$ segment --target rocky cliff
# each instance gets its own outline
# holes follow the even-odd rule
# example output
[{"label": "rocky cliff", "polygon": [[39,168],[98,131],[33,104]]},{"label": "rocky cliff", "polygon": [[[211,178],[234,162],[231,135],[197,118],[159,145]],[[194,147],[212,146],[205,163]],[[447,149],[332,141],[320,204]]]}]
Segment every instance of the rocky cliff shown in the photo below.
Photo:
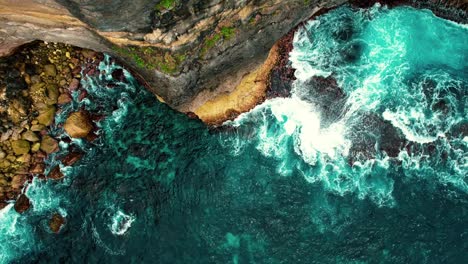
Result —
[{"label": "rocky cliff", "polygon": [[[298,24],[313,15],[318,10],[343,4],[347,0],[146,0],[0,0],[0,56],[11,53],[19,45],[38,39],[46,41],[61,42],[110,53],[124,62],[147,83],[147,87],[175,109],[185,112],[195,112],[205,118],[204,113],[216,111],[227,117],[229,111],[218,106],[226,101],[234,102],[233,108],[243,104],[244,99],[256,94],[249,89],[240,92],[235,99],[229,97],[220,103],[207,102],[217,97],[230,95],[236,87],[245,87],[260,82],[264,82],[275,56],[272,52],[267,60],[268,55],[275,42]],[[412,1],[350,1],[361,6],[379,2],[408,2],[421,7],[429,7],[443,13],[456,14],[459,21],[466,22],[466,10],[468,5],[466,0],[414,0]],[[258,88],[261,95],[265,89],[264,85]],[[452,9],[465,10],[458,13]]]}]

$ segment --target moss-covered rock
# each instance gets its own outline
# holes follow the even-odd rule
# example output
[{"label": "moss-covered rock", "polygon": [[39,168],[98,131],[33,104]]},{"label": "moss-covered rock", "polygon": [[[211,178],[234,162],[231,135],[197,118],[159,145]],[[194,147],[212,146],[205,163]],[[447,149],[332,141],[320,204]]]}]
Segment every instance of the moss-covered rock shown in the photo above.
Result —
[{"label": "moss-covered rock", "polygon": [[30,144],[28,141],[24,140],[13,140],[15,141],[11,141],[11,146],[13,150],[13,151],[16,155],[20,155],[28,153],[30,149]]}]

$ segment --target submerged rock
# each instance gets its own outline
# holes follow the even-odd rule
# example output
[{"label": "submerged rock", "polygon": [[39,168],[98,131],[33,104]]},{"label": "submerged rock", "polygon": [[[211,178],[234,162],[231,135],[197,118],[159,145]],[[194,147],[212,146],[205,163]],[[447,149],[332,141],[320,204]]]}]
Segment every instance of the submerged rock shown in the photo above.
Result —
[{"label": "submerged rock", "polygon": [[59,233],[59,232],[61,228],[65,222],[65,220],[62,215],[58,214],[60,213],[55,213],[52,217],[49,222],[49,227],[51,231],[55,233]]},{"label": "submerged rock", "polygon": [[93,126],[91,122],[87,113],[83,111],[78,111],[80,112],[75,112],[71,114],[70,114],[65,123],[64,126],[65,131],[71,136],[69,137],[78,138],[83,138],[87,136],[91,131],[93,128]]}]

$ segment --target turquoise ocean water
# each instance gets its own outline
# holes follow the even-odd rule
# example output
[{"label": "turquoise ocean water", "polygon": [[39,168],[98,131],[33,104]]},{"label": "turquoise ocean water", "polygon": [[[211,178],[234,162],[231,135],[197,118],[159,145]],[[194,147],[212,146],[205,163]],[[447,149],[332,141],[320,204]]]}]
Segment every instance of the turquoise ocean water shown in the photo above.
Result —
[{"label": "turquoise ocean water", "polygon": [[[61,151],[48,159],[49,168],[58,163],[55,158],[71,149],[80,149],[86,155],[72,167],[61,166],[67,177],[59,182],[34,180],[26,192],[34,206],[21,216],[9,206],[0,211],[0,263],[365,263],[466,263],[468,259],[468,27],[435,17],[430,11],[401,7],[391,9],[377,5],[369,9],[338,8],[307,23],[296,33],[290,59],[297,76],[289,98],[271,99],[233,121],[227,122],[222,129],[212,130],[158,102],[125,71],[128,83],[118,83],[112,90],[105,85],[113,81],[110,73],[119,67],[106,58],[99,67],[107,73],[82,82],[88,93],[88,98],[79,103],[77,94],[56,118],[62,124],[68,113],[81,107],[107,117],[98,122],[100,137],[95,145],[78,139],[68,142],[59,125],[51,132],[62,136]],[[66,217],[66,223],[59,234],[52,234],[46,225],[54,212]],[[335,79],[337,85],[321,86],[323,78]]]}]

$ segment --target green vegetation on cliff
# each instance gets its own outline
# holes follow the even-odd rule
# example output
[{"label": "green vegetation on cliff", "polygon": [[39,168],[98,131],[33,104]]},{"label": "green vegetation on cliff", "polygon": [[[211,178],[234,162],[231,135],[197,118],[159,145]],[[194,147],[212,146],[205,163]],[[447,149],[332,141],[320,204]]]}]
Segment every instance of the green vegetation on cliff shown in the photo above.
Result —
[{"label": "green vegetation on cliff", "polygon": [[157,70],[167,74],[174,75],[181,71],[181,67],[183,63],[186,59],[186,53],[177,53],[166,51],[153,47],[125,46],[114,46],[114,50],[120,55],[127,58],[132,59],[135,64],[139,67],[143,69],[152,70]]}]

